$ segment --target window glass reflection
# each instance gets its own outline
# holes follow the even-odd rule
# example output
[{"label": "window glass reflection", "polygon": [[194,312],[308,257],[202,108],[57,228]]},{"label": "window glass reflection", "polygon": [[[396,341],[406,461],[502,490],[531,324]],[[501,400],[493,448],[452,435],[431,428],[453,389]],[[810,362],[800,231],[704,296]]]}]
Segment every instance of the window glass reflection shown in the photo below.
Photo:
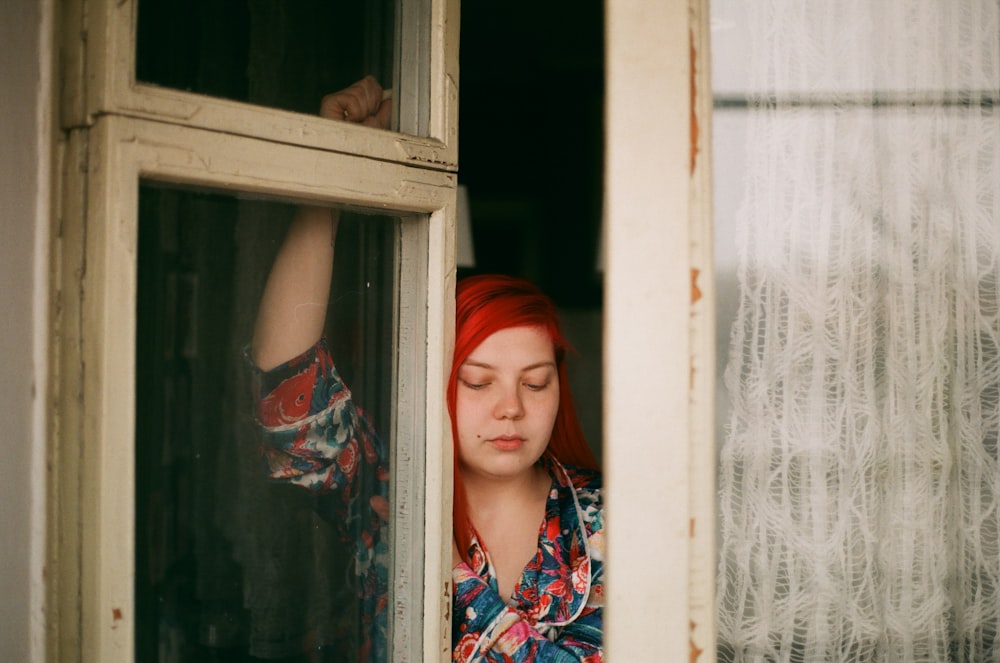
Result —
[{"label": "window glass reflection", "polygon": [[298,0],[284,3],[273,0],[140,0],[138,12],[136,78],[142,82],[314,115],[324,94],[344,88],[370,73],[390,88],[394,79],[394,1]]},{"label": "window glass reflection", "polygon": [[[297,207],[293,205],[143,185],[140,194],[136,410],[136,660],[168,662],[205,661],[359,661],[370,625],[365,606],[359,605],[356,566],[357,539],[347,533],[337,515],[342,493],[322,494],[267,479],[251,388],[255,375],[245,355],[267,274]],[[399,219],[343,211],[340,218],[326,335],[341,376],[384,437],[392,428],[395,251]]]}]

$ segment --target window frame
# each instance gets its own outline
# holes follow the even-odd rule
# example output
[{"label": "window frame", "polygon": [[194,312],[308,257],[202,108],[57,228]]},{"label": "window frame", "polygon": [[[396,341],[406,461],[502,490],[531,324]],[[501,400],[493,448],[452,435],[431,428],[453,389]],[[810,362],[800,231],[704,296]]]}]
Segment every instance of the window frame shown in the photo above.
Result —
[{"label": "window frame", "polygon": [[[382,160],[456,170],[458,159],[457,131],[458,111],[458,50],[459,0],[398,0],[398,23],[405,21],[408,29],[398,31],[398,39],[414,56],[401,61],[397,75],[403,98],[410,101],[411,108],[403,111],[401,126],[412,133],[383,132],[351,123],[333,123],[318,117],[137,82],[135,72],[136,30],[139,0],[71,0],[62,32],[68,47],[61,122],[67,127],[88,126],[102,113],[122,114],[333,151],[365,155]],[[428,102],[412,104],[420,100],[418,77],[428,75]],[[412,134],[418,129],[426,131],[426,137]]]},{"label": "window frame", "polygon": [[711,123],[712,101],[709,65],[709,10],[707,0],[653,3],[636,0],[609,0],[605,3],[606,93],[605,122],[605,221],[604,480],[607,493],[608,553],[604,651],[609,659],[629,661],[666,660],[715,661],[715,443],[714,439],[715,335],[711,186]]},{"label": "window frame", "polygon": [[133,82],[136,0],[73,0],[62,7],[63,86],[60,109],[64,138],[57,148],[62,180],[54,219],[50,433],[47,661],[131,661],[134,657],[134,468],[136,295],[139,182],[143,179],[320,203],[346,204],[426,215],[423,220],[401,222],[397,277],[396,398],[414,411],[412,417],[395,417],[392,439],[421,433],[421,440],[441,440],[412,455],[419,471],[411,473],[395,465],[394,491],[407,491],[409,499],[396,500],[392,538],[425,553],[400,560],[392,589],[411,588],[403,599],[417,604],[423,619],[392,631],[397,660],[445,660],[450,655],[451,547],[451,431],[444,396],[454,334],[458,0],[407,1],[407,20],[427,23],[424,65],[430,68],[429,97],[423,107],[430,137],[426,139]]},{"label": "window frame", "polygon": [[[122,421],[108,409],[118,395],[134,399],[134,367],[110,351],[134,340],[135,193],[141,176],[221,186],[229,175],[249,172],[220,160],[188,160],[163,137],[174,134],[225,137],[225,152],[236,144],[346,164],[377,162],[395,174],[397,189],[383,187],[367,194],[327,187],[326,181],[287,182],[272,192],[320,202],[392,203],[421,191],[426,198],[408,209],[431,215],[405,239],[426,249],[401,275],[427,274],[426,340],[425,374],[427,438],[444,441],[426,448],[423,612],[440,616],[423,622],[420,650],[425,661],[449,660],[450,568],[451,466],[450,425],[443,397],[454,333],[455,172],[457,165],[458,0],[427,0],[429,27],[430,92],[426,138],[333,123],[309,116],[134,83],[135,0],[70,0],[59,7],[63,51],[60,114],[64,136],[56,151],[62,180],[53,221],[53,282],[48,544],[48,661],[130,661],[131,557],[124,571],[112,565],[116,527],[129,520],[133,492],[113,472],[121,461],[112,440],[132,439],[134,420]],[[714,443],[712,439],[713,339],[709,139],[708,9],[706,0],[666,3],[654,9],[637,0],[607,0],[608,29],[606,348],[605,433],[610,512],[606,655],[629,660],[628,651],[669,652],[699,660],[714,659]],[[657,589],[672,596],[666,620],[633,598],[656,579],[628,571],[667,567],[675,577]],[[652,450],[642,411],[676,414],[669,429],[682,431],[671,443]],[[636,373],[628,348],[671,347],[673,357],[646,357]],[[670,486],[638,509],[632,508],[650,486],[667,485],[660,469],[670,468]],[[673,156],[661,171],[645,160],[653,147]],[[659,385],[649,367],[660,361],[668,367],[669,385]],[[641,516],[657,505],[667,508],[655,528]],[[659,311],[649,325],[637,313]],[[659,122],[648,123],[649,108],[657,108]],[[634,546],[635,533],[654,534]],[[671,268],[650,286],[664,263]],[[684,169],[695,150],[692,171]]]},{"label": "window frame", "polygon": [[[61,561],[78,559],[79,579],[60,588],[60,630],[72,631],[76,622],[82,660],[132,660],[133,640],[134,549],[135,353],[137,272],[138,192],[140,179],[293,198],[306,202],[339,203],[428,214],[427,221],[401,223],[399,300],[419,303],[400,307],[397,355],[398,396],[417,411],[394,419],[407,436],[426,429],[426,439],[451,440],[444,397],[445,368],[452,337],[454,269],[455,177],[452,173],[382,163],[361,157],[319,151],[110,114],[97,120],[87,134],[86,169],[72,174],[67,189],[86,192],[86,204],[64,223],[83,230],[77,255],[64,257],[85,267],[83,282],[77,282],[78,270],[70,270],[68,282],[80,290],[74,321],[63,315],[62,345],[67,359],[61,378],[75,384],[79,399],[64,400],[58,414],[61,421],[59,477],[71,478],[78,499],[63,491],[58,518],[79,536],[57,541]],[[425,614],[442,614],[440,593],[428,587],[451,589],[445,533],[450,531],[450,512],[443,508],[414,513],[422,505],[450,504],[451,444],[427,445],[415,474],[396,466],[396,477],[407,477],[395,489],[407,491],[409,499],[396,500],[394,541],[405,541],[415,550],[440,548],[439,555],[414,556],[419,568],[407,568],[404,577],[426,579],[410,598],[422,597]],[[401,638],[409,649],[415,636],[430,644],[447,640],[447,627],[442,619],[424,619],[424,631]],[[52,660],[72,660],[70,651]]]}]

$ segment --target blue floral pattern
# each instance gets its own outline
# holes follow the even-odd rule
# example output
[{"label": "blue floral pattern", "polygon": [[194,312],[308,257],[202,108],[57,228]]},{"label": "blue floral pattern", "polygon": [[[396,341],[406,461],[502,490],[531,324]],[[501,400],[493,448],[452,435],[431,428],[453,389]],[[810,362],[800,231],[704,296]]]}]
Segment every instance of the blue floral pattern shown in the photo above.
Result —
[{"label": "blue floral pattern", "polygon": [[596,663],[602,660],[602,634],[604,539],[600,473],[563,466],[549,456],[542,460],[554,480],[547,502],[545,517],[539,532],[539,545],[536,555],[526,566],[509,602],[501,598],[488,551],[474,535],[469,550],[470,564],[461,564],[454,570],[453,661],[470,662],[488,661],[519,662],[539,661]]}]

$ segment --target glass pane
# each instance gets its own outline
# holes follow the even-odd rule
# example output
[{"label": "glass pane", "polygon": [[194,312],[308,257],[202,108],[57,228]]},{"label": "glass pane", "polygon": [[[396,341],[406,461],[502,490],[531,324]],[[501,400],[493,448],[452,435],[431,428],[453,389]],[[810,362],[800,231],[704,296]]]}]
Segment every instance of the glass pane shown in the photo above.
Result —
[{"label": "glass pane", "polygon": [[399,76],[395,64],[398,60],[395,40],[395,0],[348,2],[344,0],[302,0],[279,2],[272,0],[140,0],[138,9],[136,79],[141,82],[315,115],[323,95],[340,90],[371,73],[386,88],[392,88]]},{"label": "glass pane", "polygon": [[[211,193],[170,189],[146,182],[140,191],[136,462],[136,661],[336,661],[389,660],[378,645],[384,641],[387,576],[378,574],[390,565],[388,525],[370,507],[369,496],[388,494],[391,418],[408,416],[393,410],[397,252],[401,219],[348,210],[334,211],[340,218],[325,334],[341,378],[382,437],[369,436],[357,422],[335,428],[338,417],[352,414],[334,380],[301,379],[302,369],[324,364],[309,362],[260,376],[245,354],[270,268],[298,209],[295,205]],[[346,483],[347,487],[317,492],[292,484],[315,479]],[[269,409],[254,397],[256,388],[279,405]],[[307,430],[300,423],[309,416],[325,423]],[[318,469],[304,470],[304,464],[318,454]],[[300,411],[297,396],[311,393]],[[376,653],[366,660],[360,652],[373,647]],[[277,481],[269,473],[294,476]],[[280,442],[286,453],[274,452]]]}]

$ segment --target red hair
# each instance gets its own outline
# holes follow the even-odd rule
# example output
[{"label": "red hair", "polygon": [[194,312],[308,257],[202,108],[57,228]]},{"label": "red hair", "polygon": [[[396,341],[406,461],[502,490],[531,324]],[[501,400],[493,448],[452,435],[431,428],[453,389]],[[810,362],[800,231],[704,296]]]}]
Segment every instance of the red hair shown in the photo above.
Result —
[{"label": "red hair", "polygon": [[456,421],[457,373],[464,360],[487,338],[499,330],[515,327],[535,327],[543,329],[552,341],[556,360],[560,398],[555,421],[546,452],[561,463],[598,470],[597,461],[588,447],[577,417],[566,373],[565,356],[571,348],[561,333],[556,309],[552,301],[531,283],[523,279],[502,275],[480,275],[463,279],[457,284],[456,305],[456,336],[452,367],[447,386],[447,404],[451,419],[455,456],[453,515],[455,537],[461,556],[466,559],[472,533],[466,492],[459,469],[458,436]]}]

